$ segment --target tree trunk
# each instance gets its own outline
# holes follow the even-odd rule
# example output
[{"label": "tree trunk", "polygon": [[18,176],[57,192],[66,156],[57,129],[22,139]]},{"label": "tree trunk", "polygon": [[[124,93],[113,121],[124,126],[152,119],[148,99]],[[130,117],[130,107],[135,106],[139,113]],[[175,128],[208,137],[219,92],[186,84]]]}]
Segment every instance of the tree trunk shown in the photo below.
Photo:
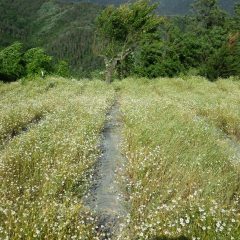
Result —
[{"label": "tree trunk", "polygon": [[110,60],[109,60],[106,58],[104,59],[106,68],[106,77],[105,79],[107,83],[111,83],[112,82],[112,78],[117,64],[119,60],[121,63],[127,56],[130,52],[130,49],[127,49],[127,50],[121,53],[120,53],[114,58]]},{"label": "tree trunk", "polygon": [[117,63],[118,59],[114,59],[112,60],[105,60],[106,70],[106,76],[105,78],[106,82],[110,84],[112,81],[113,76]]},{"label": "tree trunk", "polygon": [[115,69],[111,66],[112,67],[107,67],[106,70],[106,79],[105,77],[106,82],[110,84],[112,81],[114,70]]}]

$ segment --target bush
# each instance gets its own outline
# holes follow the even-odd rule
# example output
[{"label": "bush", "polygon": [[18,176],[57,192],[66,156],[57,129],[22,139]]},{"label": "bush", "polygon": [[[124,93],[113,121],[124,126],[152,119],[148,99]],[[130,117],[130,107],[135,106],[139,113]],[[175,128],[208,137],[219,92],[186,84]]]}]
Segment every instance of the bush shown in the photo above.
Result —
[{"label": "bush", "polygon": [[26,63],[26,74],[29,75],[40,75],[43,73],[48,73],[52,72],[53,69],[52,64],[52,57],[47,55],[43,49],[41,48],[33,48],[29,50],[24,54],[24,59]]},{"label": "bush", "polygon": [[55,66],[53,63],[53,58],[45,53],[44,49],[40,48],[32,48],[24,52],[22,43],[16,42],[10,46],[1,50],[0,51],[0,81],[14,81],[21,78],[26,78],[34,76],[43,76],[49,73],[54,73],[59,76],[66,77],[70,77],[70,69],[68,64],[66,61],[60,60]]},{"label": "bush", "polygon": [[219,78],[228,78],[231,76],[239,76],[240,74],[240,44],[239,40],[235,40],[238,41],[231,45],[228,44],[223,46],[212,55],[207,62],[205,66],[201,69],[201,74],[205,76],[212,81],[213,81]]},{"label": "bush", "polygon": [[19,78],[23,75],[24,71],[24,68],[22,58],[22,44],[18,42],[16,42],[10,46],[0,51],[0,79],[4,81],[13,81]]},{"label": "bush", "polygon": [[135,72],[138,76],[145,77],[153,78],[160,77],[173,77],[177,75],[183,70],[183,66],[180,61],[179,57],[175,51],[171,47],[165,46],[160,43],[161,44],[158,43],[154,44],[148,44],[143,45],[139,54],[135,59]]}]

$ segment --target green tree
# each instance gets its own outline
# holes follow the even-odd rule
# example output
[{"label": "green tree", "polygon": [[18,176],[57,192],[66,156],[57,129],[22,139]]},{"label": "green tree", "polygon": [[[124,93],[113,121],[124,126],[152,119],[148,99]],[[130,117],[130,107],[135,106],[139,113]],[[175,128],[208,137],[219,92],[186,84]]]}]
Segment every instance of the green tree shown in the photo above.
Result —
[{"label": "green tree", "polygon": [[211,56],[202,69],[201,73],[205,76],[212,81],[216,80],[221,77],[222,78],[227,78],[231,76],[240,76],[240,38],[238,34],[234,34],[229,36],[229,38],[227,42]]},{"label": "green tree", "polygon": [[207,62],[219,56],[219,49],[222,49],[226,44],[226,40],[229,34],[229,18],[227,14],[221,9],[217,0],[196,0],[192,7],[194,15],[186,16],[183,21],[177,22],[172,23],[180,29],[173,34],[173,39],[170,44],[173,46],[179,57],[180,61],[184,67],[183,69],[187,72],[188,70],[193,68],[196,69],[202,73],[205,68]]},{"label": "green tree", "polygon": [[144,37],[148,36],[153,35],[157,32],[159,24],[163,19],[158,16],[153,12],[157,6],[155,5],[151,5],[149,0],[140,0],[134,3],[122,5],[116,8],[112,6],[109,7],[104,10],[97,19],[97,40],[95,45],[95,49],[99,55],[103,57],[104,59],[106,70],[106,81],[111,82],[114,71],[115,72],[117,64],[122,64],[124,60],[128,57],[130,53],[134,53],[137,48]]},{"label": "green tree", "polygon": [[24,70],[22,58],[22,44],[18,42],[16,42],[10,46],[0,51],[0,78],[1,80],[10,81],[15,80],[20,77],[22,76]]},{"label": "green tree", "polygon": [[167,42],[165,42],[158,40],[151,42],[146,42],[139,48],[139,52],[135,53],[134,66],[134,73],[140,76],[152,78],[160,77],[171,77],[175,76],[180,73],[183,69],[178,55],[173,46]]},{"label": "green tree", "polygon": [[24,55],[24,59],[26,64],[26,71],[27,75],[40,75],[43,73],[48,73],[52,72],[52,57],[47,55],[43,49],[41,48],[31,48],[33,49],[29,49]]}]

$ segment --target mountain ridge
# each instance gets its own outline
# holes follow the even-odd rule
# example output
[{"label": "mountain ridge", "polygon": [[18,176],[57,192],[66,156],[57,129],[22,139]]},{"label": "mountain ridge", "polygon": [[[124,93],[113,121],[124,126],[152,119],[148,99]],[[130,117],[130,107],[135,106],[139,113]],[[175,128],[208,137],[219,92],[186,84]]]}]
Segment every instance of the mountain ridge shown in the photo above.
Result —
[{"label": "mountain ridge", "polygon": [[[160,0],[162,1],[157,0],[153,0],[153,2],[155,2],[159,3],[159,13],[165,15],[182,15],[186,14],[190,12],[191,6],[193,4],[194,0]],[[60,0],[63,2],[88,2],[97,4],[102,5],[109,5],[111,4],[118,5],[123,3],[132,2],[132,0]],[[240,0],[219,0],[219,2],[222,8],[229,12],[233,12],[234,6]]]}]

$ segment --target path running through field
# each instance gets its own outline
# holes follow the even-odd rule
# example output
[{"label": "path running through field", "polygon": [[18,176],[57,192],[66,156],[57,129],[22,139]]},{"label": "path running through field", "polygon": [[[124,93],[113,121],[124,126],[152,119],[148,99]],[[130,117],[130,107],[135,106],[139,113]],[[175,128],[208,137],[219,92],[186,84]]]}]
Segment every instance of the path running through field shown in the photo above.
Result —
[{"label": "path running through field", "polygon": [[94,177],[93,186],[90,193],[90,197],[88,199],[88,206],[93,210],[94,210],[99,218],[99,231],[104,235],[101,239],[112,239],[115,234],[116,236],[119,229],[120,225],[127,213],[125,207],[123,195],[118,182],[117,181],[119,171],[124,167],[125,160],[121,153],[120,149],[121,139],[121,131],[120,112],[118,103],[116,102],[112,107],[107,116],[107,120],[102,134],[102,155],[96,168]]}]

